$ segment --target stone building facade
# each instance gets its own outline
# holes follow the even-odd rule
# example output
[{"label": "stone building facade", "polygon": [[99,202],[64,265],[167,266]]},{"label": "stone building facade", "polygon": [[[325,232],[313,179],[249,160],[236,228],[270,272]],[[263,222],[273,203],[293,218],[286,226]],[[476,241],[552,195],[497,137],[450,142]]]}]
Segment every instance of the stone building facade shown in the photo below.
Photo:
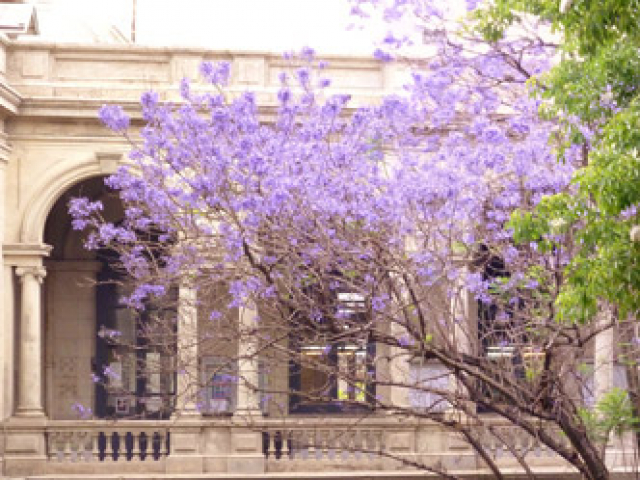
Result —
[{"label": "stone building facade", "polygon": [[[59,44],[28,36],[12,38],[0,33],[0,246],[0,476],[21,477],[44,475],[62,479],[73,475],[146,475],[203,474],[252,476],[268,473],[275,478],[314,478],[324,476],[394,478],[418,475],[418,470],[381,457],[355,453],[359,446],[375,450],[383,446],[393,454],[434,465],[441,465],[470,477],[484,473],[480,461],[463,441],[432,423],[376,414],[367,417],[295,415],[284,423],[261,415],[257,400],[247,392],[237,392],[237,406],[257,412],[250,429],[243,420],[229,416],[207,416],[197,412],[168,419],[110,421],[96,411],[88,419],[74,405],[96,406],[98,393],[91,377],[98,353],[97,332],[101,307],[94,282],[105,266],[91,253],[83,249],[80,237],[71,228],[66,206],[69,196],[82,192],[99,199],[103,195],[101,180],[126,159],[127,144],[99,123],[96,111],[105,103],[120,104],[135,117],[140,93],[151,88],[168,100],[179,97],[174,85],[185,76],[194,77],[202,60],[226,60],[232,62],[232,90],[253,89],[264,109],[275,104],[278,74],[286,67],[279,55],[256,52],[236,52],[174,48],[147,48],[135,45]],[[367,58],[331,57],[328,73],[337,89],[349,90],[358,102],[370,102],[399,87],[399,73],[392,67]],[[558,478],[571,472],[561,461],[539,446],[522,444],[522,448],[531,448],[531,463],[549,478]],[[490,446],[499,462],[516,469],[515,460],[502,453],[502,444]],[[314,449],[296,450],[294,439],[314,438]],[[331,440],[335,432],[343,432],[338,443]]]}]

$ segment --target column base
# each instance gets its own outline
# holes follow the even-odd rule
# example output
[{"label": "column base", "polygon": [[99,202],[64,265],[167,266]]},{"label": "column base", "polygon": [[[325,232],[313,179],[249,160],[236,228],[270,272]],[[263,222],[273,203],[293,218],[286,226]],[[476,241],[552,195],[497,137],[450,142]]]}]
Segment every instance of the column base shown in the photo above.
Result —
[{"label": "column base", "polygon": [[23,419],[27,418],[32,419],[45,419],[46,417],[44,410],[40,409],[17,408],[16,412],[12,418],[19,418]]}]

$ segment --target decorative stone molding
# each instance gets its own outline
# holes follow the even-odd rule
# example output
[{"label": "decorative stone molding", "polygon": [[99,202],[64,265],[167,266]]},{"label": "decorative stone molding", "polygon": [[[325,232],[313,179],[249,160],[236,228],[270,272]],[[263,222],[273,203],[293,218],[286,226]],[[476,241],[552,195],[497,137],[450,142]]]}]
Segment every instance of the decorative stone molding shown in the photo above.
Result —
[{"label": "decorative stone molding", "polygon": [[44,244],[7,244],[9,243],[3,245],[3,251],[4,265],[13,266],[26,268],[31,267],[42,267],[43,258],[49,256],[52,249],[52,246]]},{"label": "decorative stone molding", "polygon": [[[8,162],[11,149],[8,143],[8,135],[0,130],[0,167],[4,167]],[[0,120],[0,126],[3,124]]]},{"label": "decorative stone molding", "polygon": [[122,160],[123,154],[120,152],[96,152],[95,156],[98,163],[100,169],[104,175],[110,175],[115,173],[119,165]]},{"label": "decorative stone molding", "polygon": [[3,82],[0,82],[0,116],[14,115],[18,113],[18,109],[22,101],[22,97],[17,91],[7,84]]},{"label": "decorative stone molding", "polygon": [[68,189],[81,181],[94,177],[104,175],[94,158],[89,161],[79,164],[61,164],[60,168],[53,168],[44,175],[33,189],[32,198],[25,203],[20,215],[21,221],[20,237],[24,243],[33,244],[42,244],[44,229],[48,215],[55,203]]},{"label": "decorative stone molding", "polygon": [[264,57],[257,57],[253,58],[242,58],[237,60],[237,79],[238,83],[246,85],[254,85],[261,86],[265,84],[266,76],[266,63]]}]

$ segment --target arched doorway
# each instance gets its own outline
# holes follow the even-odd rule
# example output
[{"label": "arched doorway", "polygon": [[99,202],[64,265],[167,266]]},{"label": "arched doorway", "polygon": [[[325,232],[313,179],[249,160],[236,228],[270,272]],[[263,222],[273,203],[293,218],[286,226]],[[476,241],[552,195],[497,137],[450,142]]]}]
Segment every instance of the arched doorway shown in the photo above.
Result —
[{"label": "arched doorway", "polygon": [[44,295],[45,339],[45,402],[47,414],[53,419],[77,419],[80,411],[94,411],[96,403],[96,390],[92,375],[98,366],[96,362],[97,344],[96,340],[98,309],[97,301],[98,293],[97,281],[105,267],[105,262],[96,253],[85,249],[83,243],[84,234],[73,229],[68,211],[68,204],[71,198],[82,196],[102,201],[104,205],[103,212],[108,219],[115,221],[122,217],[122,207],[119,201],[105,186],[103,177],[95,177],[83,181],[70,188],[56,201],[47,218],[44,234],[44,241],[53,247],[49,258],[46,262],[47,273]]}]

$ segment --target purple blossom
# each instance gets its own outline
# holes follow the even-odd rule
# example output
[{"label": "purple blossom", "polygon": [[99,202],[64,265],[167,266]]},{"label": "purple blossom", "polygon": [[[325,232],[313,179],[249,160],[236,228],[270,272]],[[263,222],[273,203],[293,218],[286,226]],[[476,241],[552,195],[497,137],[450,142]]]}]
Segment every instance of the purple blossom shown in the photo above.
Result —
[{"label": "purple blossom", "polygon": [[301,49],[300,56],[302,59],[308,62],[312,61],[315,57],[315,50],[307,46],[306,46]]},{"label": "purple blossom", "polygon": [[120,132],[124,132],[129,128],[130,122],[128,115],[126,115],[122,107],[115,105],[103,105],[99,111],[99,118],[106,126],[115,131]]},{"label": "purple blossom", "polygon": [[379,48],[375,50],[373,54],[374,58],[382,62],[389,62],[393,60],[393,56]]},{"label": "purple blossom", "polygon": [[204,79],[215,85],[224,86],[228,84],[231,72],[231,66],[229,62],[203,62],[200,67],[200,73]]}]

